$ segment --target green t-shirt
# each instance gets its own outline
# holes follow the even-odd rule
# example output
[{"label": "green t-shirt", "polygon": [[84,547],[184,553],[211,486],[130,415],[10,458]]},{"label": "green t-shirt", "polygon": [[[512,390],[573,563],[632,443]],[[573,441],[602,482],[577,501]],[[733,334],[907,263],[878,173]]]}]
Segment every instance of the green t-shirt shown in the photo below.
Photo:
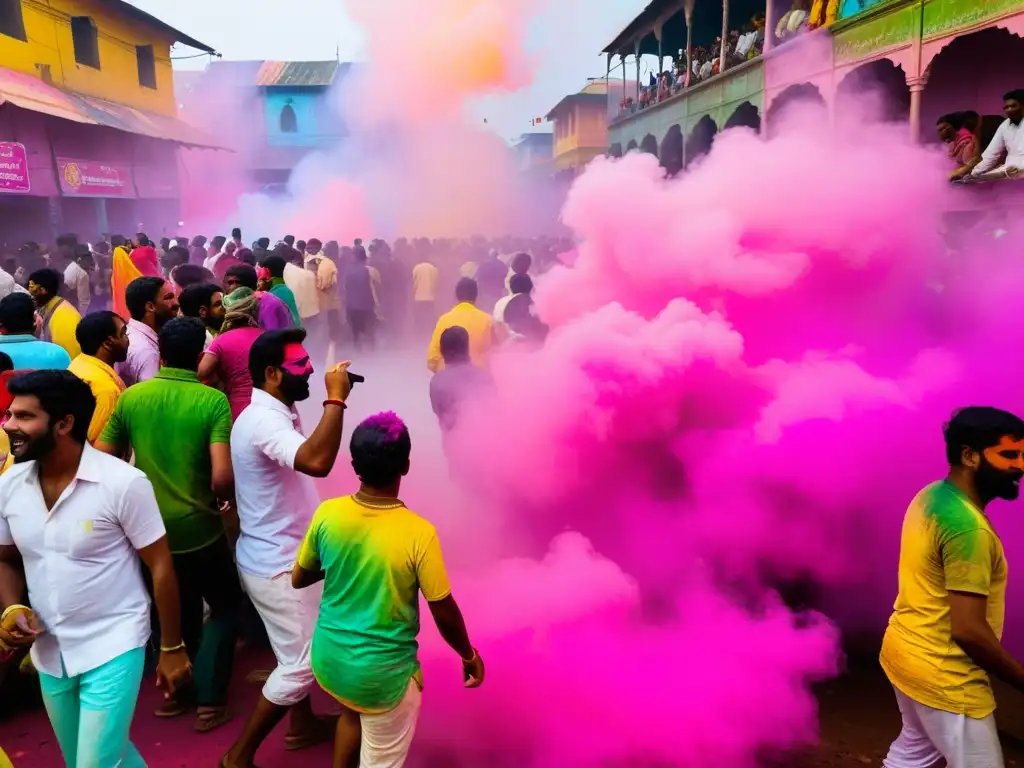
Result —
[{"label": "green t-shirt", "polygon": [[153,379],[131,386],[120,396],[117,405],[100,438],[101,442],[133,448],[136,466],[146,474],[152,484],[165,525],[171,551],[178,554],[198,550],[212,543],[225,533],[212,488],[211,444],[229,443],[232,424],[230,405],[224,394],[199,382],[195,371],[164,367]]},{"label": "green t-shirt", "polygon": [[350,708],[363,713],[381,713],[394,708],[402,699],[412,679],[422,683],[418,659],[419,593],[429,602],[444,599],[451,591],[434,525],[407,509],[398,499],[374,499],[359,494],[325,502],[317,509],[296,560],[305,570],[325,570],[324,591],[312,642],[311,661],[315,677],[322,688]]},{"label": "green t-shirt", "polygon": [[271,283],[270,293],[282,301],[288,308],[292,316],[295,327],[302,327],[301,319],[293,291],[285,284],[281,278],[274,278]]}]

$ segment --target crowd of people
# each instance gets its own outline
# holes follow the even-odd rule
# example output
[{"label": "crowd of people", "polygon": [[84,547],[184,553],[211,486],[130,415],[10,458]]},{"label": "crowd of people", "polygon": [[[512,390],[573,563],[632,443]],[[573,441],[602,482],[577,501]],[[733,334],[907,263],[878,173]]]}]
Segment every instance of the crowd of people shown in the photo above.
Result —
[{"label": "crowd of people", "polygon": [[[648,85],[640,87],[637,97],[626,95],[620,104],[620,111],[626,113],[649,107],[666,100],[691,86],[702,82],[720,73],[721,65],[722,37],[715,38],[714,45],[693,47],[691,71],[687,76],[687,58],[685,49],[680,49],[674,59],[672,67],[657,74],[650,73]],[[758,57],[763,53],[765,36],[763,15],[753,17],[741,30],[731,30],[726,41],[725,50],[727,67],[735,66]]]},{"label": "crowd of people", "polygon": [[[401,766],[414,734],[422,685],[416,651],[421,593],[442,636],[462,659],[467,688],[483,683],[484,669],[451,591],[434,526],[404,506],[398,494],[410,461],[410,435],[400,417],[388,411],[366,419],[352,433],[349,453],[360,487],[350,496],[322,501],[312,480],[330,474],[340,453],[344,412],[357,378],[344,363],[325,365],[320,420],[307,435],[299,424],[295,405],[310,398],[313,372],[343,349],[421,343],[432,378],[429,395],[444,434],[452,432],[465,399],[491,385],[487,361],[496,345],[542,345],[548,329],[533,311],[531,274],[551,266],[568,244],[557,241],[372,241],[368,247],[285,237],[272,248],[265,237],[246,248],[237,229],[230,236],[153,244],[144,234],[87,245],[67,234],[49,251],[28,243],[0,275],[0,413],[0,667],[34,673],[62,753],[68,766],[146,765],[128,738],[141,680],[148,667],[166,692],[159,718],[194,714],[196,732],[215,730],[229,719],[227,701],[237,643],[247,615],[258,617],[277,661],[242,732],[220,763],[227,768],[248,767],[273,728],[288,714],[286,749],[301,749],[334,738],[336,766]],[[316,715],[308,697],[314,683],[335,697],[341,714]],[[447,290],[454,299],[448,312],[440,305]]]}]

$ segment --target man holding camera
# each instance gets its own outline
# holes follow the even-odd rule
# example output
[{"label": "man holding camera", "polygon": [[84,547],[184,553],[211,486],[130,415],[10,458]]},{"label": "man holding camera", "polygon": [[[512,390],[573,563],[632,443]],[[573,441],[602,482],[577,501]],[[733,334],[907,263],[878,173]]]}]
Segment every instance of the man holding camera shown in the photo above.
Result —
[{"label": "man holding camera", "polygon": [[232,457],[236,480],[236,496],[241,533],[236,546],[236,559],[242,583],[264,623],[277,663],[243,732],[221,763],[228,768],[252,766],[259,746],[290,709],[290,727],[285,738],[287,750],[302,749],[333,737],[334,723],[313,715],[308,692],[315,682],[310,661],[311,644],[323,589],[293,590],[290,574],[304,535],[320,502],[312,477],[325,478],[334,466],[341,442],[345,404],[351,388],[347,361],[334,366],[325,375],[327,397],[319,424],[307,439],[299,429],[294,404],[308,399],[313,366],[304,345],[306,330],[297,328],[265,333],[253,343],[249,360],[253,389],[251,404],[239,415],[232,429]]}]

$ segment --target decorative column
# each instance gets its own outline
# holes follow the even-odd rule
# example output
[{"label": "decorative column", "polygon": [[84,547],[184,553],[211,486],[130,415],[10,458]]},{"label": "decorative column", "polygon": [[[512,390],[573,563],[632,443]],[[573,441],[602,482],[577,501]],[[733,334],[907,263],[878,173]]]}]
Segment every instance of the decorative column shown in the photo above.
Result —
[{"label": "decorative column", "polygon": [[660,74],[664,71],[663,54],[662,29],[664,29],[660,23],[654,27],[654,31],[658,44],[658,68],[657,75],[660,79]]},{"label": "decorative column", "polygon": [[640,88],[640,80],[641,74],[640,63],[641,65],[640,54],[641,42],[638,38],[634,44],[636,67],[636,100],[639,104]]},{"label": "decorative column", "polygon": [[775,21],[774,4],[773,0],[767,0],[764,21],[764,38],[762,52],[767,53],[774,45],[774,33]]},{"label": "decorative column", "polygon": [[729,28],[729,0],[723,0],[723,12],[721,40],[719,63],[719,73],[723,73],[727,68],[726,53],[728,44]]},{"label": "decorative column", "polygon": [[910,92],[910,113],[909,117],[910,127],[910,137],[913,142],[920,142],[921,138],[921,104],[922,94],[928,81],[928,74],[917,77],[908,77],[907,82]]},{"label": "decorative column", "polygon": [[692,57],[693,51],[693,22],[694,0],[687,0],[684,8],[685,18],[687,29],[686,56],[686,75],[684,85],[689,88],[693,73],[692,69],[693,65]]},{"label": "decorative column", "polygon": [[623,96],[622,99],[624,103],[628,96],[627,90],[626,61],[625,54],[620,54],[620,62],[622,69]]}]

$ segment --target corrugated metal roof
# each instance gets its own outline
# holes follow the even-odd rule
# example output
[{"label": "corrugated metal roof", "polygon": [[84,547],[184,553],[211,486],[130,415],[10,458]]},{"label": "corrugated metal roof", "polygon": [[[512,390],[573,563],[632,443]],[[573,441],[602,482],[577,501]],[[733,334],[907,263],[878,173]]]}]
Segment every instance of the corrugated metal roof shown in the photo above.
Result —
[{"label": "corrugated metal roof", "polygon": [[268,87],[322,87],[331,85],[341,65],[338,61],[265,61],[256,76],[256,85]]},{"label": "corrugated metal roof", "polygon": [[99,0],[115,13],[122,14],[172,37],[177,41],[185,44],[195,49],[212,54],[217,52],[213,48],[189,36],[156,17],[123,0]]},{"label": "corrugated metal roof", "polygon": [[65,91],[31,76],[11,70],[0,68],[0,104],[9,103],[21,108],[84,124],[100,125],[127,132],[193,146],[220,148],[219,144],[204,132],[174,117],[148,112],[70,91]]}]

